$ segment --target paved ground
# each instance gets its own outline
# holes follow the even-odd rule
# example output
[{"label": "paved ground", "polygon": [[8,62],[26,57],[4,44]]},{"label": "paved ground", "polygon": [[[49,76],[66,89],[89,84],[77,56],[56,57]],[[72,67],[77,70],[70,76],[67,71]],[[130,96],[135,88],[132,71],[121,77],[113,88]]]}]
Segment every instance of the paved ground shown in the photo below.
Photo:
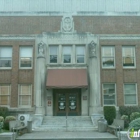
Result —
[{"label": "paved ground", "polygon": [[33,132],[31,133],[27,133],[21,136],[18,136],[16,140],[26,140],[24,139],[29,140],[118,140],[117,137],[109,133],[104,132],[106,133],[92,132]]}]

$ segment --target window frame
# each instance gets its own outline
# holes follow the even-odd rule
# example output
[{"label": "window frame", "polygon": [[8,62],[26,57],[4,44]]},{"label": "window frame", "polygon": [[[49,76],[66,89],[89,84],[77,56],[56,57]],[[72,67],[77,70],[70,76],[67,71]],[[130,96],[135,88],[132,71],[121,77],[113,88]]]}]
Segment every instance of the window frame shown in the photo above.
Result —
[{"label": "window frame", "polygon": [[[9,107],[10,106],[11,96],[11,84],[0,84],[0,99],[1,97],[2,96],[8,96],[8,104],[6,105],[2,105],[0,102],[0,106],[5,106]],[[8,89],[9,93],[5,95],[2,95],[1,93],[1,86],[9,86]]]},{"label": "window frame", "polygon": [[[136,56],[135,45],[127,46],[123,45],[122,48],[122,66],[124,69],[135,68],[136,68]],[[124,66],[124,52],[125,48],[133,48],[134,49],[133,53],[134,51],[134,58],[133,56],[134,60],[134,66]],[[131,53],[132,53],[132,52],[131,51]],[[131,58],[132,58],[132,57],[131,56]]]},{"label": "window frame", "polygon": [[[72,54],[73,46],[71,45],[64,45],[66,46],[62,46],[62,57],[60,58],[62,58],[61,62],[63,63],[61,64],[66,64],[67,65],[72,64],[73,59],[72,61],[73,55]],[[66,47],[70,47],[71,49],[71,55],[70,53],[71,62],[69,63],[64,63],[64,58],[63,49]]]},{"label": "window frame", "polygon": [[[18,84],[18,107],[21,108],[27,108],[25,107],[31,108],[32,106],[32,88],[32,84]],[[29,101],[30,105],[21,105],[20,102],[20,96],[30,96],[30,103]],[[23,86],[30,86],[30,91],[31,93],[29,94],[23,94],[25,95],[20,94],[21,92],[21,87]]]},{"label": "window frame", "polygon": [[[76,59],[75,60],[76,64],[80,64],[79,65],[81,64],[85,64],[86,62],[85,58],[86,60],[86,47],[83,45],[76,45],[75,48],[75,53]],[[84,62],[82,63],[78,63],[77,60],[77,55],[78,57],[77,52],[77,48],[80,47],[84,48],[84,56],[83,54],[84,58]],[[81,56],[81,55],[80,54],[80,56]]]},{"label": "window frame", "polygon": [[[58,61],[59,57],[59,46],[57,45],[49,45],[49,56],[48,54],[49,57],[48,62],[49,60],[49,64],[53,65],[58,64],[59,60]],[[50,48],[52,47],[56,47],[57,49],[57,62],[55,63],[51,63],[50,60]]]},{"label": "window frame", "polygon": [[[32,69],[33,67],[33,46],[31,45],[25,45],[27,46],[21,45],[23,46],[19,46],[19,69]],[[21,48],[32,48],[32,52],[31,63],[31,67],[21,67],[21,55],[20,57],[21,52]],[[25,56],[24,58],[26,58]],[[28,56],[27,58],[29,58]],[[23,58],[23,57],[22,56],[22,58]]]},{"label": "window frame", "polygon": [[[11,57],[8,58],[11,58],[11,59],[9,59],[11,62],[11,67],[0,67],[0,69],[12,69],[12,60],[12,56],[13,50],[12,46],[8,45],[10,46],[1,45],[0,48],[0,49],[3,48],[10,48],[11,50]],[[1,56],[0,59],[1,61]],[[7,58],[9,57],[5,57]]]},{"label": "window frame", "polygon": [[[117,99],[116,95],[117,97],[116,88],[116,83],[103,83],[102,86],[102,94],[103,106],[116,106],[117,104]],[[105,96],[104,91],[104,85],[112,85],[110,84],[114,85],[115,89],[115,93],[111,95],[114,95],[115,97],[114,102],[115,100],[115,104],[105,104],[104,101],[104,94]]]},{"label": "window frame", "polygon": [[[115,69],[116,68],[115,57],[115,45],[114,46],[112,45],[113,46],[108,46],[102,45],[101,48],[101,58],[102,56],[101,61],[102,59],[101,64],[102,62],[101,66],[102,64],[102,69]],[[114,66],[104,66],[103,63],[103,59],[106,58],[113,58],[114,62]],[[103,54],[105,48],[113,48],[111,49],[112,53],[113,54],[114,52],[114,55],[110,56],[111,57],[107,57],[103,56],[104,52]]]},{"label": "window frame", "polygon": [[[137,91],[137,83],[124,83],[123,85],[123,89],[124,101],[124,105],[127,106],[134,106],[138,105],[138,101],[137,96],[138,96]],[[125,103],[126,99],[125,101],[125,95],[128,95],[126,94],[125,93],[125,85],[126,85],[130,84],[129,85],[131,84],[135,85],[135,93],[136,91],[135,96],[136,100],[136,104],[127,104]],[[135,95],[133,94],[127,94],[130,95]]]}]

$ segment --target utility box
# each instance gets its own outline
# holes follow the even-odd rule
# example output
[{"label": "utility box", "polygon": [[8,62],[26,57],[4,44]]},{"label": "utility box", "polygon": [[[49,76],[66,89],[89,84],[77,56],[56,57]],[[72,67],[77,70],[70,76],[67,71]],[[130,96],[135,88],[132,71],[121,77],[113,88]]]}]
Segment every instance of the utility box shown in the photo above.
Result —
[{"label": "utility box", "polygon": [[98,120],[98,131],[101,132],[106,132],[107,131],[107,127],[108,125],[106,120],[102,118]]},{"label": "utility box", "polygon": [[28,121],[27,122],[27,127],[28,133],[31,133],[32,131],[32,121],[30,120]]}]

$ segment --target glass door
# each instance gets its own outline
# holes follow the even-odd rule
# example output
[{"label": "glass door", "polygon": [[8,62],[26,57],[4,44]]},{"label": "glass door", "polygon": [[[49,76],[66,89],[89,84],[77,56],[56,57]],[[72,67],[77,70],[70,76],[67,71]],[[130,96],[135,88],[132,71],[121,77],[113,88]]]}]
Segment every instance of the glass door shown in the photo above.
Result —
[{"label": "glass door", "polygon": [[57,93],[57,91],[54,95],[54,115],[57,116],[76,116],[80,115],[80,105],[81,105],[80,100],[81,96],[80,98],[80,93],[77,92],[73,93],[66,93],[68,92],[62,93]]},{"label": "glass door", "polygon": [[67,111],[68,115],[69,116],[77,116],[78,108],[78,102],[77,95],[79,94],[73,93],[69,93],[67,99],[68,97],[68,113]]}]

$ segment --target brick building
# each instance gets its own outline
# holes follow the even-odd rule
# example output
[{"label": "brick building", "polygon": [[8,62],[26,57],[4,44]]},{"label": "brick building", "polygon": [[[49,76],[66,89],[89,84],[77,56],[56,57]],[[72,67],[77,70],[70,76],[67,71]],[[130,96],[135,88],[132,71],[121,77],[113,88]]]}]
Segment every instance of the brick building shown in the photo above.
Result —
[{"label": "brick building", "polygon": [[42,4],[37,0],[32,1],[22,0],[18,1],[14,0],[1,0],[0,3],[0,83],[0,105],[8,107],[12,113],[25,113],[40,114],[50,116],[69,115],[88,116],[97,113],[102,113],[102,107],[105,105],[113,105],[117,107],[125,105],[140,105],[140,58],[139,60],[140,52],[140,10],[139,8],[140,4],[139,0],[126,2],[125,0],[107,0],[102,3],[96,0],[77,1],[71,0],[67,1],[63,0],[59,0],[59,2],[51,0],[42,0]]}]

